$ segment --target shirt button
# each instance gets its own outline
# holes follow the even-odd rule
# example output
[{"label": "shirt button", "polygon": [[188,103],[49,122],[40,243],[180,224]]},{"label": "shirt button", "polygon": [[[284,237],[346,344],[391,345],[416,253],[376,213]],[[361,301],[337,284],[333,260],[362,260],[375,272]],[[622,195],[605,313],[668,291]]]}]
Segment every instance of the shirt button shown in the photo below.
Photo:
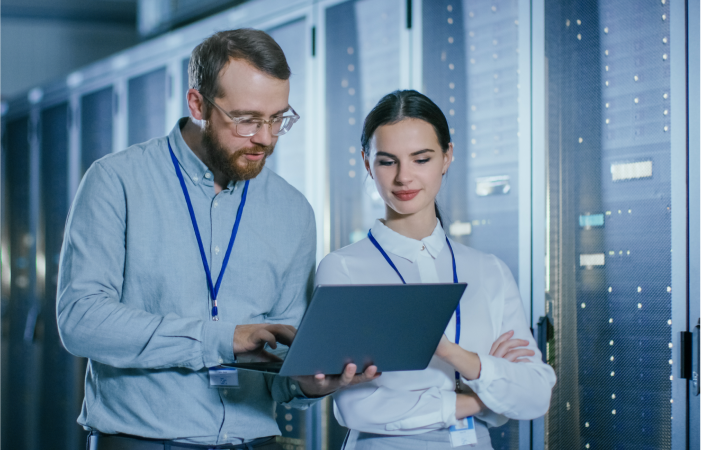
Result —
[{"label": "shirt button", "polygon": [[215,249],[215,254],[219,254],[220,250],[218,246],[216,246]]},{"label": "shirt button", "polygon": [[195,176],[194,175],[193,180],[196,184],[197,183],[199,179],[197,178],[199,177]]},{"label": "shirt button", "polygon": [[295,391],[297,389],[296,385],[291,385],[291,390]]},{"label": "shirt button", "polygon": [[223,363],[223,359],[221,358],[218,359],[219,364],[222,364]]},{"label": "shirt button", "polygon": [[211,173],[207,172],[204,176],[208,179],[211,178]]},{"label": "shirt button", "polygon": [[215,208],[218,207],[218,201],[214,201],[213,205]]},{"label": "shirt button", "polygon": [[225,433],[223,436],[224,439],[227,439],[228,438],[228,434]]}]

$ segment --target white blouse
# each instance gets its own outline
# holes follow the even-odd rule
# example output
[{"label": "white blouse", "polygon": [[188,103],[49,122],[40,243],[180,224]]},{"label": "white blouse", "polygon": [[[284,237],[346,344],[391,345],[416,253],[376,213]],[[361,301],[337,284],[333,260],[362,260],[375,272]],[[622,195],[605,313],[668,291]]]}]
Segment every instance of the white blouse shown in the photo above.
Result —
[{"label": "white blouse", "polygon": [[[475,416],[493,426],[503,425],[508,419],[529,420],[542,416],[547,412],[556,378],[553,369],[543,362],[527,322],[517,286],[507,266],[496,257],[451,241],[455,256],[458,280],[469,284],[461,300],[461,327],[460,346],[479,355],[481,363],[480,378],[470,381],[462,378],[461,383],[471,388],[489,409]],[[420,371],[386,372],[374,381],[353,386],[334,393],[334,412],[339,423],[351,429],[376,434],[407,435],[424,433],[456,424],[456,401],[454,368],[434,355],[427,369]],[[445,234],[439,222],[431,235],[419,241],[398,234],[377,220],[372,229],[372,234],[391,259],[407,283],[453,283],[452,261]],[[400,284],[401,280],[370,240],[366,238],[326,256],[319,265],[316,276],[316,285],[369,284]],[[529,340],[529,347],[536,355],[527,359],[531,362],[515,363],[489,355],[492,344],[500,335],[514,329],[514,338]],[[445,331],[447,337],[454,343],[456,326],[454,313]]]}]

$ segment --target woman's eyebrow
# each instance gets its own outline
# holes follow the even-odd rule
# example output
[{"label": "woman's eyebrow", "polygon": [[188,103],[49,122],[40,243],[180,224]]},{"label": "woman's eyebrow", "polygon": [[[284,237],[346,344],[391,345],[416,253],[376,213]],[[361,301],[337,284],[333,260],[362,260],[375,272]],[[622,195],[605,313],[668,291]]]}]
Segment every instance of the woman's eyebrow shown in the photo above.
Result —
[{"label": "woman's eyebrow", "polygon": [[[435,152],[435,150],[426,148],[428,149],[424,149],[416,151],[410,154],[410,156],[416,156],[425,153],[431,152]],[[376,151],[376,156],[383,156],[392,158],[396,159],[398,158],[394,155],[390,153],[382,151],[378,151],[377,153]]]}]

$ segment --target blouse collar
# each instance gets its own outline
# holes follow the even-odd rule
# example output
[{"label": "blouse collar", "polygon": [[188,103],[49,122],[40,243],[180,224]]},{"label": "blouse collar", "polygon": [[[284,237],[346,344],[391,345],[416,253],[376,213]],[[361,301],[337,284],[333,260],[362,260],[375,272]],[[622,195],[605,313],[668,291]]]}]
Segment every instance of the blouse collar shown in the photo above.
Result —
[{"label": "blouse collar", "polygon": [[432,234],[420,240],[416,240],[402,235],[394,231],[388,227],[378,218],[371,229],[373,236],[382,247],[386,251],[408,260],[414,264],[425,247],[431,257],[435,259],[442,250],[445,244],[446,236],[438,219]]}]

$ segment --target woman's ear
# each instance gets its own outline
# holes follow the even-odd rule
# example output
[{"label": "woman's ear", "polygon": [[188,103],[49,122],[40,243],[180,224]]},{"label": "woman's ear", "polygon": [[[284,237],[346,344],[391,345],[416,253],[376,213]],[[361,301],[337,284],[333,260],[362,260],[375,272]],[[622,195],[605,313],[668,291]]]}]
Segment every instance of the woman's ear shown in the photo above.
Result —
[{"label": "woman's ear", "polygon": [[362,150],[361,151],[361,156],[363,160],[365,168],[369,176],[374,179],[371,171],[369,157],[366,153],[364,149]]},{"label": "woman's ear", "polygon": [[443,160],[443,165],[442,174],[445,175],[447,171],[453,160],[453,143],[451,142],[448,149],[443,155],[444,161]]}]

